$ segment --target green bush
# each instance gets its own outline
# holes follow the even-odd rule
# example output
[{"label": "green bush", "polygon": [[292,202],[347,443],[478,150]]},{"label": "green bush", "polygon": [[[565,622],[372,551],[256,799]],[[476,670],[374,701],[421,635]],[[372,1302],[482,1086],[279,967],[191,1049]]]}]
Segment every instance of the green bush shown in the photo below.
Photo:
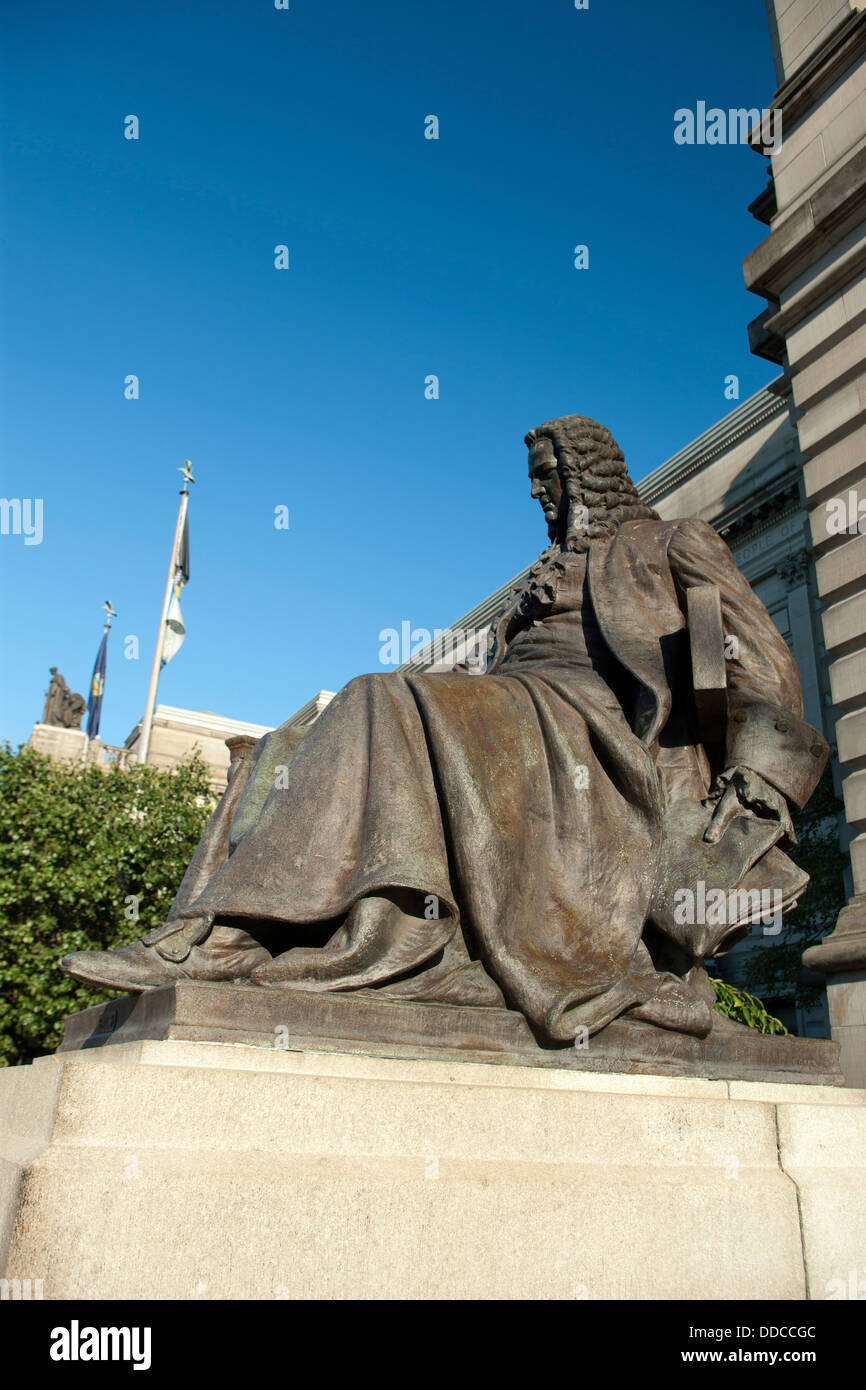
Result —
[{"label": "green bush", "polygon": [[710,977],[716,996],[715,1010],[734,1021],[756,1029],[764,1034],[769,1034],[790,1036],[789,1031],[780,1020],[769,1014],[761,1000],[716,977]]},{"label": "green bush", "polygon": [[108,999],[112,995],[74,981],[59,970],[59,958],[75,950],[116,948],[137,938],[163,921],[215,804],[206,766],[199,753],[169,772],[149,767],[113,768],[59,764],[25,746],[16,754],[8,744],[0,747],[0,1065],[18,1064],[55,1049],[61,1039],[63,1022],[67,1015]]}]

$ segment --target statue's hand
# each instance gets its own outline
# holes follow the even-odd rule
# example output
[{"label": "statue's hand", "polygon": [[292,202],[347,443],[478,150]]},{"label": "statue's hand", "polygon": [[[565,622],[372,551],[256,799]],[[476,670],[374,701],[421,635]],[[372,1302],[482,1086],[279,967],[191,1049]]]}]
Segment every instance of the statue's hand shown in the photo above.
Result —
[{"label": "statue's hand", "polygon": [[718,776],[704,805],[708,806],[716,802],[713,815],[703,837],[706,842],[715,843],[720,839],[730,822],[741,808],[746,807],[762,819],[774,819],[779,822],[790,844],[794,846],[797,842],[786,798],[760,775],[746,767],[734,766]]}]

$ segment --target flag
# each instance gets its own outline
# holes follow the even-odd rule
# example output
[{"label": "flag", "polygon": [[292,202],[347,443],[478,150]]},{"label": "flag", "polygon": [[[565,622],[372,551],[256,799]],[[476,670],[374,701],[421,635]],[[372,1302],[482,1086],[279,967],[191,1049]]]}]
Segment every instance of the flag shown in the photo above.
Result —
[{"label": "flag", "polygon": [[108,631],[107,627],[101,641],[94,666],[89,691],[87,707],[87,733],[90,740],[94,739],[98,736],[106,671]]},{"label": "flag", "polygon": [[184,526],[175,561],[175,571],[172,592],[166,617],[160,668],[164,667],[178,651],[185,638],[185,628],[180,603],[181,591],[189,579],[189,532],[187,515],[184,519]]}]

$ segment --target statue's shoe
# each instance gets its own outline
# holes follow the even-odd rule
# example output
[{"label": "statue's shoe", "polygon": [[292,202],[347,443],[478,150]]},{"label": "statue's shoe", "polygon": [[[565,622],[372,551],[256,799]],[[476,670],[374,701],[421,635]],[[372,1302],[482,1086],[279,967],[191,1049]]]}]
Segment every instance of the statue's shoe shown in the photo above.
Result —
[{"label": "statue's shoe", "polygon": [[700,1037],[707,1037],[713,1025],[715,995],[703,967],[694,967],[684,979],[665,972],[660,973],[654,996],[640,1005],[630,1008],[623,1016],[654,1024],[659,1027]]},{"label": "statue's shoe", "polygon": [[713,1025],[713,1012],[707,1003],[702,1000],[692,1000],[668,998],[657,998],[629,1010],[625,1016],[655,1025],[668,1030],[690,1034],[699,1037],[707,1037]]},{"label": "statue's shoe", "polygon": [[184,960],[179,962],[166,959],[153,947],[138,941],[131,945],[111,951],[76,952],[62,959],[61,968],[76,980],[93,985],[136,992],[152,989],[179,979],[220,982],[247,980],[255,967],[271,959],[270,953],[259,945],[241,946],[233,950],[212,951],[194,946]]}]

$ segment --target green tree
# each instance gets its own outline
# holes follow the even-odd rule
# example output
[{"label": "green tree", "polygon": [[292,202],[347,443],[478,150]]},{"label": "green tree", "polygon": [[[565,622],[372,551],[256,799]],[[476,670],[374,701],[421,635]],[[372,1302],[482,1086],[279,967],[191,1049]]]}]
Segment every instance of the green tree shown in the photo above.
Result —
[{"label": "green tree", "polygon": [[113,996],[74,981],[60,972],[59,958],[74,950],[114,948],[132,941],[163,920],[215,804],[206,766],[199,753],[169,772],[149,767],[103,769],[55,763],[26,746],[16,754],[8,744],[0,747],[0,1065],[18,1064],[57,1048],[66,1016]]},{"label": "green tree", "polygon": [[793,820],[798,843],[789,856],[809,873],[811,881],[795,911],[783,919],[782,931],[776,943],[754,951],[744,960],[743,979],[747,988],[766,998],[808,1008],[820,1001],[824,986],[803,978],[802,955],[804,950],[832,931],[839,911],[845,902],[843,874],[847,860],[839,848],[839,817],[844,805],[834,791],[831,768],[829,764],[809,804]]}]

